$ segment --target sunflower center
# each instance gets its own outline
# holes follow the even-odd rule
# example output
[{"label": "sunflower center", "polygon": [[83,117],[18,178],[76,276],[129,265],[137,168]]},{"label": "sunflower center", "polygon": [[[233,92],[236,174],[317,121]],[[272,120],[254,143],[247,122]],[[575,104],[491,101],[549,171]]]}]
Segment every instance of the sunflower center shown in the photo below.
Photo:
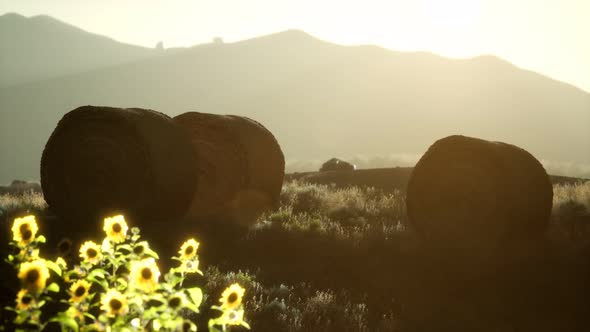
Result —
[{"label": "sunflower center", "polygon": [[187,332],[191,331],[191,327],[192,327],[190,322],[187,322],[185,321],[182,326],[182,330],[183,332]]},{"label": "sunflower center", "polygon": [[228,296],[228,303],[234,303],[238,298],[238,297],[237,293],[234,292],[232,293]]},{"label": "sunflower center", "polygon": [[152,275],[152,270],[146,267],[142,269],[141,274],[142,278],[147,280],[151,279]]},{"label": "sunflower center", "polygon": [[95,258],[97,256],[98,252],[93,248],[88,248],[90,249],[87,249],[86,253],[89,258]]},{"label": "sunflower center", "polygon": [[71,247],[71,243],[67,240],[63,240],[59,243],[58,248],[58,250],[63,253],[65,253],[69,251]]},{"label": "sunflower center", "polygon": [[117,311],[121,309],[122,307],[122,302],[120,300],[116,299],[111,299],[109,303],[110,308],[115,311]]},{"label": "sunflower center", "polygon": [[194,250],[193,246],[188,246],[185,250],[185,254],[188,255],[192,254],[194,251]]},{"label": "sunflower center", "polygon": [[122,228],[120,224],[118,223],[116,223],[112,225],[112,228],[113,232],[117,233],[121,232]]},{"label": "sunflower center", "polygon": [[174,297],[170,299],[168,305],[173,309],[177,308],[180,305],[181,301],[179,297]]},{"label": "sunflower center", "polygon": [[237,315],[236,315],[235,311],[231,311],[229,315],[229,319],[232,321],[236,320],[237,319]]},{"label": "sunflower center", "polygon": [[30,304],[32,302],[33,298],[29,295],[25,295],[21,300],[22,303],[26,305]]},{"label": "sunflower center", "polygon": [[144,248],[143,245],[136,245],[138,246],[134,247],[133,252],[138,255],[144,252]]},{"label": "sunflower center", "polygon": [[20,233],[23,240],[27,241],[28,240],[32,237],[32,232],[28,224],[22,224],[19,228]]},{"label": "sunflower center", "polygon": [[81,286],[79,286],[75,291],[75,293],[74,291],[75,296],[80,297],[85,294],[86,290],[85,287]]},{"label": "sunflower center", "polygon": [[27,283],[32,284],[36,282],[40,277],[40,274],[38,270],[34,269],[27,271],[26,277],[25,279]]}]

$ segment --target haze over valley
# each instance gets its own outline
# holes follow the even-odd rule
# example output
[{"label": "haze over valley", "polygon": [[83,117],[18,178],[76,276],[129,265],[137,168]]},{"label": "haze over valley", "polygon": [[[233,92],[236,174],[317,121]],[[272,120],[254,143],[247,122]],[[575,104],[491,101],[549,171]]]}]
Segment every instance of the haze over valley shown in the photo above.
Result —
[{"label": "haze over valley", "polygon": [[146,48],[121,43],[107,37],[89,33],[48,16],[26,17],[16,14],[6,14],[0,17],[0,41],[3,46],[0,61],[0,142],[2,161],[0,168],[0,184],[16,178],[38,180],[40,155],[44,145],[59,119],[67,112],[81,105],[96,105],[151,108],[172,116],[189,111],[243,115],[257,120],[274,133],[285,154],[288,171],[316,170],[320,162],[334,156],[357,161],[361,167],[382,166],[411,165],[435,140],[448,135],[461,134],[512,143],[526,149],[545,163],[550,173],[590,178],[590,94],[579,88],[531,71],[521,69],[493,55],[462,59],[452,59],[425,52],[397,52],[373,45],[345,46],[319,39],[301,30],[289,30],[233,43],[213,42],[187,48],[167,49]]}]

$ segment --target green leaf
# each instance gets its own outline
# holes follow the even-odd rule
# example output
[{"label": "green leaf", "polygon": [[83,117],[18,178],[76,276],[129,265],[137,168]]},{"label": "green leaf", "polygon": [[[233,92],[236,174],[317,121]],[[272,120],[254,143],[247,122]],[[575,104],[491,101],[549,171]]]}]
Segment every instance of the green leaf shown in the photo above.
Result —
[{"label": "green leaf", "polygon": [[47,291],[57,293],[60,291],[60,288],[58,284],[56,283],[52,283],[47,287]]},{"label": "green leaf", "polygon": [[56,263],[52,261],[47,260],[45,261],[48,268],[57,274],[57,275],[61,277],[62,275],[62,271],[59,265]]},{"label": "green leaf", "polygon": [[223,331],[219,329],[215,326],[218,324],[217,319],[210,319],[208,322],[208,328],[209,332],[221,332]]},{"label": "green leaf", "polygon": [[196,287],[192,288],[189,288],[185,290],[188,292],[189,296],[194,304],[198,307],[200,306],[203,299],[203,293],[201,289],[202,288]]},{"label": "green leaf", "polygon": [[122,286],[126,288],[128,285],[128,283],[126,279],[121,277],[117,279],[117,282]]},{"label": "green leaf", "polygon": [[51,322],[55,322],[59,323],[62,327],[62,330],[68,330],[63,328],[66,327],[74,331],[78,331],[79,329],[77,322],[72,318],[71,318],[64,314],[61,314],[49,320]]},{"label": "green leaf", "polygon": [[96,320],[96,317],[93,315],[87,312],[83,312],[83,316],[84,316],[91,319],[92,320]]},{"label": "green leaf", "polygon": [[159,257],[157,253],[151,249],[150,248],[146,248],[145,252],[143,252],[147,255],[156,259],[159,259]]},{"label": "green leaf", "polygon": [[92,283],[98,284],[100,286],[105,290],[109,289],[108,288],[108,284],[106,281],[98,279],[94,277],[89,277],[86,279]]},{"label": "green leaf", "polygon": [[188,309],[196,313],[199,313],[200,311],[197,306],[191,303],[185,303],[184,306],[184,308]]},{"label": "green leaf", "polygon": [[117,246],[117,251],[119,250],[123,250],[129,252],[133,251],[132,250],[131,246],[128,244],[122,244]]},{"label": "green leaf", "polygon": [[94,269],[89,273],[88,278],[97,278],[104,279],[105,277],[105,271],[101,269]]},{"label": "green leaf", "polygon": [[35,240],[35,242],[42,243],[46,243],[46,239],[45,236],[41,235],[39,235]]}]

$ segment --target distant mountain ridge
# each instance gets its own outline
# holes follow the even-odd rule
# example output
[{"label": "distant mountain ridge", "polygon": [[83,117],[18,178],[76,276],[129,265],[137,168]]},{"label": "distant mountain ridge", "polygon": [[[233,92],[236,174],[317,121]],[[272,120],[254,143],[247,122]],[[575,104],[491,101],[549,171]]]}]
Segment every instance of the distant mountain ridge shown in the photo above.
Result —
[{"label": "distant mountain ridge", "polygon": [[152,108],[173,116],[188,111],[244,115],[258,120],[275,134],[288,160],[325,160],[333,156],[347,157],[358,155],[373,156],[399,154],[422,154],[435,139],[454,134],[461,134],[512,143],[528,150],[540,159],[590,165],[590,94],[572,86],[520,68],[494,56],[483,56],[470,59],[450,59],[424,52],[403,53],[369,45],[343,46],[320,40],[297,29],[233,43],[212,43],[111,65],[35,82],[0,88],[0,148],[3,158],[0,168],[0,184],[16,178],[37,179],[39,158],[46,140],[62,115],[83,104]]},{"label": "distant mountain ridge", "polygon": [[45,15],[34,16],[29,18],[14,13],[10,13],[0,16],[0,39],[2,50],[0,57],[0,87],[14,85],[87,71],[117,64],[135,61],[144,58],[159,55],[157,50],[121,43],[107,37],[93,34]]}]

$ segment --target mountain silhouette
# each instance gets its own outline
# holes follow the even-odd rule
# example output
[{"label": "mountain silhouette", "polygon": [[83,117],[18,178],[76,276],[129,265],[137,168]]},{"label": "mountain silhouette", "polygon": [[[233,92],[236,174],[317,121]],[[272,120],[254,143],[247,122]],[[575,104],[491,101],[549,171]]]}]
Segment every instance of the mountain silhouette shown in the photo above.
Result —
[{"label": "mountain silhouette", "polygon": [[73,26],[44,15],[36,16],[28,18],[14,13],[10,13],[0,16],[0,40],[2,44],[2,53],[0,57],[0,87],[13,85],[86,71],[102,67],[133,61],[160,53],[153,49],[124,44],[103,36],[92,34]]},{"label": "mountain silhouette", "polygon": [[172,116],[189,111],[242,115],[256,119],[274,133],[282,147],[287,160],[327,159],[332,156],[411,154],[422,154],[437,138],[458,134],[508,142],[523,147],[540,159],[590,165],[590,94],[573,86],[515,66],[494,56],[482,56],[469,59],[451,59],[424,52],[397,52],[371,45],[343,46],[323,41],[297,29],[283,32],[233,43],[211,43],[69,75],[0,89],[0,149],[4,158],[0,168],[0,184],[16,178],[35,179],[39,177],[39,159],[46,140],[62,115],[81,105],[96,105],[151,108]]}]

